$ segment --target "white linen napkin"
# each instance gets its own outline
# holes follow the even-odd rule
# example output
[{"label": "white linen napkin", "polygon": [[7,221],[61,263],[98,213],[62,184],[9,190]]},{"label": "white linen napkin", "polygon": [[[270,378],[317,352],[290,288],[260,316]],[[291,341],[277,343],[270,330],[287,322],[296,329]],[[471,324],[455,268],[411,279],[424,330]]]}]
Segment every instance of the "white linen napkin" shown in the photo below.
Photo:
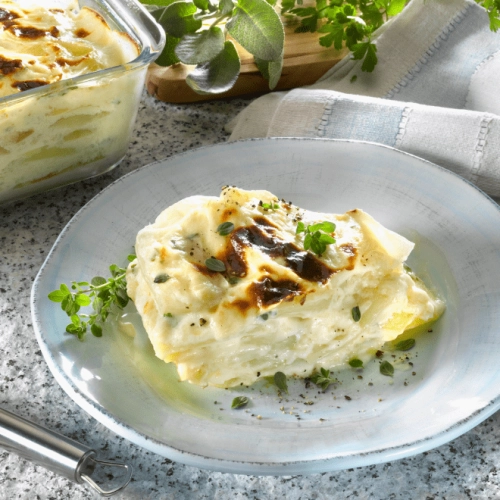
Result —
[{"label": "white linen napkin", "polygon": [[401,14],[390,21],[378,31],[376,41],[379,61],[373,73],[361,72],[361,63],[348,56],[313,85],[286,92],[270,93],[255,100],[226,127],[231,133],[230,140],[254,137],[314,137],[361,140],[380,143],[417,155],[453,171],[470,181],[492,196],[500,197],[500,33],[491,32],[486,11],[471,0],[412,0]]}]

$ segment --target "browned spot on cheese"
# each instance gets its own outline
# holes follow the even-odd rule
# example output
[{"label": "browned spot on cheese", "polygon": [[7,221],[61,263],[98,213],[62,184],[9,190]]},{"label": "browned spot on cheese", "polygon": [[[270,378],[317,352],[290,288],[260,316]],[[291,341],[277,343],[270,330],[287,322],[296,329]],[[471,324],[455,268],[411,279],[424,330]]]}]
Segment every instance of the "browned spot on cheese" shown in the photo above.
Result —
[{"label": "browned spot on cheese", "polygon": [[83,28],[80,28],[76,30],[75,29],[74,33],[76,37],[80,38],[84,38],[90,35],[90,32]]},{"label": "browned spot on cheese", "polygon": [[76,66],[82,63],[85,59],[86,58],[80,58],[75,60],[71,60],[64,58],[57,58],[56,61],[59,66]]},{"label": "browned spot on cheese", "polygon": [[146,314],[153,310],[155,308],[154,303],[153,301],[147,301],[144,306],[143,310],[143,314]]},{"label": "browned spot on cheese", "polygon": [[43,80],[28,80],[26,81],[18,81],[13,83],[11,87],[17,88],[20,92],[43,86],[48,84],[49,83]]},{"label": "browned spot on cheese", "polygon": [[356,260],[357,250],[352,243],[347,243],[339,246],[339,247],[342,251],[348,255],[348,260],[349,264],[345,267],[346,270],[350,270],[354,269]]},{"label": "browned spot on cheese", "polygon": [[286,279],[274,280],[268,277],[266,277],[259,281],[252,283],[249,288],[249,292],[254,302],[260,307],[268,307],[274,304],[284,301],[292,301],[297,296],[301,295],[304,292],[302,292],[299,284],[295,281]]},{"label": "browned spot on cheese", "polygon": [[16,13],[8,10],[4,8],[0,8],[0,22],[4,23],[3,22],[19,18],[20,16]]},{"label": "browned spot on cheese", "polygon": [[237,228],[230,236],[224,255],[217,257],[224,262],[230,275],[241,277],[246,276],[248,266],[245,260],[244,248],[253,247],[273,258],[284,258],[286,266],[293,270],[300,278],[308,281],[325,283],[336,270],[330,268],[318,258],[309,252],[301,250],[292,243],[286,242],[274,235],[275,227],[264,217],[255,219],[256,225]]},{"label": "browned spot on cheese", "polygon": [[244,314],[250,309],[256,305],[249,301],[251,300],[237,299],[230,303],[229,305],[237,309],[243,314]]},{"label": "browned spot on cheese", "polygon": [[221,222],[225,222],[229,220],[229,219],[232,215],[234,210],[230,209],[224,209],[224,210],[221,215]]},{"label": "browned spot on cheese", "polygon": [[[264,309],[281,302],[286,301],[291,302],[296,298],[305,294],[300,285],[296,281],[287,279],[273,279],[269,277],[263,277],[263,278],[250,284],[246,290],[245,297],[234,301],[228,304],[228,306],[237,309],[243,316],[252,309]],[[302,304],[306,299],[301,299]]]},{"label": "browned spot on cheese", "polygon": [[7,75],[15,72],[23,68],[22,60],[18,59],[8,59],[0,55],[0,71],[3,75]]},{"label": "browned spot on cheese", "polygon": [[218,273],[220,272],[210,270],[206,265],[198,263],[191,263],[200,273],[206,276],[213,277],[221,273]]},{"label": "browned spot on cheese", "polygon": [[47,31],[42,29],[37,28],[32,26],[22,26],[14,25],[9,27],[9,31],[13,33],[16,36],[20,38],[26,38],[33,39],[45,37],[47,35]]},{"label": "browned spot on cheese", "polygon": [[32,134],[33,134],[34,130],[32,129],[24,131],[23,131],[16,134],[15,139],[14,137],[13,142],[18,143],[20,142]]},{"label": "browned spot on cheese", "polygon": [[165,261],[166,257],[167,259],[168,252],[167,254],[167,249],[165,247],[161,247],[160,251],[159,256],[161,262]]}]

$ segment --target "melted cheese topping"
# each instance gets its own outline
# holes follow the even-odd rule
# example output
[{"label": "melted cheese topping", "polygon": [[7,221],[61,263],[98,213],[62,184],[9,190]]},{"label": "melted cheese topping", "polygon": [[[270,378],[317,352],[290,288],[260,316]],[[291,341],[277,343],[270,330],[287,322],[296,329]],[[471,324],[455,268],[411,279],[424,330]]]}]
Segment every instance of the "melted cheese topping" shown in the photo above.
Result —
[{"label": "melted cheese topping", "polygon": [[[128,294],[134,300],[157,356],[176,365],[181,379],[201,385],[225,387],[252,383],[260,377],[271,376],[279,370],[290,376],[306,377],[322,367],[329,369],[345,365],[353,358],[367,360],[387,341],[393,340],[408,328],[437,318],[443,310],[443,302],[433,297],[423,284],[405,271],[403,264],[414,246],[411,242],[383,227],[362,210],[353,210],[342,215],[324,214],[307,211],[278,200],[269,192],[224,188],[219,198],[196,196],[178,202],[159,215],[155,223],[139,231],[135,246],[137,259],[129,265],[127,273]],[[304,250],[304,234],[295,234],[299,219],[306,225],[324,221],[335,222],[335,244],[329,245],[321,257]],[[216,272],[207,268],[206,260],[212,257],[224,263],[224,272]],[[216,230],[222,222],[230,222],[235,226],[227,236],[220,235]],[[357,305],[362,318],[355,322],[352,311]],[[278,209],[266,209],[266,204],[280,204]]]},{"label": "melted cheese topping", "polygon": [[0,99],[5,96],[6,102],[0,105],[0,203],[101,173],[118,163],[126,152],[144,80],[145,67],[131,71],[124,69],[105,75],[97,73],[94,78],[84,83],[70,85],[45,93],[41,91],[28,94],[24,91],[54,83],[130,62],[138,56],[140,47],[126,34],[112,30],[98,13],[88,8],[58,8],[54,0],[39,2],[0,0]]},{"label": "melted cheese topping", "polygon": [[0,98],[5,96],[58,81],[126,63],[136,57],[138,52],[136,44],[127,34],[111,30],[105,21],[97,12],[85,7],[80,10],[75,8],[48,8],[38,4],[7,0],[1,0],[0,5],[0,45],[2,49],[0,56]]}]

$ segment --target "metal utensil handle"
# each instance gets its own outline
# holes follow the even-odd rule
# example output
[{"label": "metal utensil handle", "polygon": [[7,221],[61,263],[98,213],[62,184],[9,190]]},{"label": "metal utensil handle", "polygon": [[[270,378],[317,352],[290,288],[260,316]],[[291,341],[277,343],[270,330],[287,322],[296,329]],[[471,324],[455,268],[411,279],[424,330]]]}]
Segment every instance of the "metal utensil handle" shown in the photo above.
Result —
[{"label": "metal utensil handle", "polygon": [[[128,465],[101,461],[95,459],[95,451],[67,437],[38,425],[10,412],[0,408],[0,446],[42,466],[77,483],[86,482],[103,496],[110,496],[121,490],[129,483],[131,476],[131,469]],[[127,475],[123,484],[112,490],[105,491],[90,478],[96,464],[122,468],[126,469]]]}]

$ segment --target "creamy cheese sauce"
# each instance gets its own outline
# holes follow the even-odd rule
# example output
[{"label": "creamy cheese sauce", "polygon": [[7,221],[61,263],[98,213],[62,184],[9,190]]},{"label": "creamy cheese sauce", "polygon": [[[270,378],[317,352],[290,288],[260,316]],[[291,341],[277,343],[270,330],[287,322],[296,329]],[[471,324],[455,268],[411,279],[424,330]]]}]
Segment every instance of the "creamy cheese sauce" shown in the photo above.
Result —
[{"label": "creamy cheese sauce", "polygon": [[124,64],[136,58],[140,48],[127,34],[112,30],[98,13],[88,8],[79,9],[73,1],[67,8],[56,7],[51,1],[39,2],[0,0],[0,98],[7,98],[0,106],[0,202],[32,191],[34,186],[43,185],[50,187],[99,173],[119,161],[125,153],[143,81],[137,72],[120,72],[93,80],[83,85],[65,87],[58,91],[23,96],[26,91]]},{"label": "creamy cheese sauce", "polygon": [[[308,376],[321,367],[329,369],[347,365],[350,359],[357,358],[367,361],[386,342],[394,339],[407,329],[437,318],[443,311],[444,303],[432,295],[422,282],[405,271],[404,264],[413,247],[412,243],[382,226],[361,210],[353,210],[341,215],[316,213],[300,209],[264,191],[246,191],[230,187],[223,189],[220,197],[191,197],[174,204],[157,217],[156,222],[140,231],[135,245],[137,258],[127,269],[128,294],[135,302],[158,358],[176,364],[181,379],[201,385],[228,387],[240,384],[249,385],[259,378],[281,371],[290,376]],[[326,221],[335,223],[334,242],[320,256],[304,249],[304,234],[295,233],[299,220],[306,225]],[[223,221],[234,224],[228,235],[220,235],[217,230]],[[211,269],[206,260],[216,258],[223,266],[219,272]],[[361,316],[358,321],[353,315],[353,308],[359,308]],[[274,209],[263,208],[269,205],[278,207]]]}]

